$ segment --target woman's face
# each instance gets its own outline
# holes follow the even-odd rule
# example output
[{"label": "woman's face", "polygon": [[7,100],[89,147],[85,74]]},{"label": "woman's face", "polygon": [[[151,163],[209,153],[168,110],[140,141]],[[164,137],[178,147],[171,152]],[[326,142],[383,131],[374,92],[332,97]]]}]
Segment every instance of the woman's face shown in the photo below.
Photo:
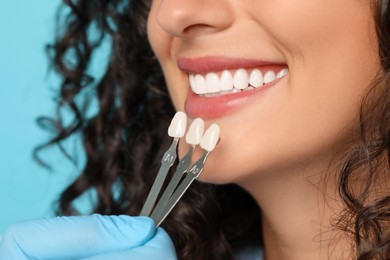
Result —
[{"label": "woman's face", "polygon": [[[356,129],[360,101],[379,68],[375,33],[370,2],[363,0],[199,0],[193,1],[171,0],[153,0],[148,22],[148,34],[153,49],[162,67],[171,97],[177,110],[185,111],[190,118],[202,117],[208,126],[211,122],[218,123],[221,129],[221,141],[210,155],[201,180],[219,183],[244,181],[261,176],[274,176],[304,169],[315,169],[328,162],[333,152],[349,143]],[[183,140],[180,145],[179,153],[182,157],[188,147]]]}]

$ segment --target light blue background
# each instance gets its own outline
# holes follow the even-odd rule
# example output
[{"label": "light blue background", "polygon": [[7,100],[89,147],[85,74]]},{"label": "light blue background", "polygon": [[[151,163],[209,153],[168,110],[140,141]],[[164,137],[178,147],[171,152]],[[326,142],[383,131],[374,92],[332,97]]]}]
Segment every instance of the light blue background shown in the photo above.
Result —
[{"label": "light blue background", "polygon": [[[53,202],[57,199],[60,192],[76,175],[77,171],[76,167],[64,159],[56,149],[50,149],[43,155],[54,167],[54,171],[50,172],[37,165],[32,157],[32,151],[36,145],[40,144],[49,138],[49,134],[38,127],[35,120],[40,115],[54,115],[53,89],[57,86],[59,81],[53,73],[49,73],[47,59],[45,53],[45,45],[53,39],[55,26],[54,22],[55,12],[60,2],[59,0],[13,0],[0,3],[0,136],[0,235],[10,223],[20,220],[53,215]],[[73,140],[67,144],[77,150],[77,141]]]}]

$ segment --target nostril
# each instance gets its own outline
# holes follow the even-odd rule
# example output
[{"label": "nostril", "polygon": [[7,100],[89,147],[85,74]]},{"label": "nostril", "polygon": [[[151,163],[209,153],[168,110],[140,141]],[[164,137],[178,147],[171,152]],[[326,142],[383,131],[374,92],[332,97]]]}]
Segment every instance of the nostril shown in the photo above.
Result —
[{"label": "nostril", "polygon": [[183,29],[183,36],[194,36],[202,34],[207,34],[213,32],[215,32],[215,28],[209,25],[205,24],[193,24],[195,25],[191,25]]}]

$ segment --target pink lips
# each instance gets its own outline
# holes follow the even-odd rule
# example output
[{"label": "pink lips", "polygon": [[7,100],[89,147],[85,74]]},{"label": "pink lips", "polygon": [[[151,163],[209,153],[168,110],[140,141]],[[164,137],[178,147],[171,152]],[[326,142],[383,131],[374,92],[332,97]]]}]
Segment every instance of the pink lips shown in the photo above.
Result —
[{"label": "pink lips", "polygon": [[[189,89],[185,105],[185,111],[191,118],[200,117],[205,119],[218,118],[238,110],[243,107],[251,104],[257,100],[268,88],[274,85],[280,80],[276,80],[268,84],[267,84],[262,87],[251,90],[219,96],[207,97],[197,95],[190,90]],[[276,63],[247,59],[232,58],[216,56],[206,56],[208,57],[194,58],[179,58],[177,61],[178,67],[183,71],[194,74],[204,74],[210,72],[219,72],[227,69],[230,70],[242,68],[248,69],[253,68],[266,68],[268,69],[277,68],[281,69],[286,67],[286,65],[281,63]]]},{"label": "pink lips", "polygon": [[249,68],[262,67],[276,65],[282,66],[285,64],[277,63],[272,63],[263,61],[246,59],[234,58],[223,57],[217,56],[206,56],[208,57],[194,58],[181,58],[177,59],[178,67],[182,70],[186,72],[197,73],[202,74],[200,73],[214,72],[221,71],[227,69]]}]

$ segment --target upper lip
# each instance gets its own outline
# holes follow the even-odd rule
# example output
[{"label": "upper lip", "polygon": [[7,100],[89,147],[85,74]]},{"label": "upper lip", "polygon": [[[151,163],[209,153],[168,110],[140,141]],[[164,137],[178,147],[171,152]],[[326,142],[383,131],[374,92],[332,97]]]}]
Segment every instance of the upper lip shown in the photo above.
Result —
[{"label": "upper lip", "polygon": [[235,69],[244,68],[254,68],[267,66],[286,65],[282,63],[251,59],[240,58],[217,56],[205,56],[203,57],[193,58],[189,58],[181,57],[177,59],[177,64],[180,70],[188,73],[201,74],[212,72]]}]

